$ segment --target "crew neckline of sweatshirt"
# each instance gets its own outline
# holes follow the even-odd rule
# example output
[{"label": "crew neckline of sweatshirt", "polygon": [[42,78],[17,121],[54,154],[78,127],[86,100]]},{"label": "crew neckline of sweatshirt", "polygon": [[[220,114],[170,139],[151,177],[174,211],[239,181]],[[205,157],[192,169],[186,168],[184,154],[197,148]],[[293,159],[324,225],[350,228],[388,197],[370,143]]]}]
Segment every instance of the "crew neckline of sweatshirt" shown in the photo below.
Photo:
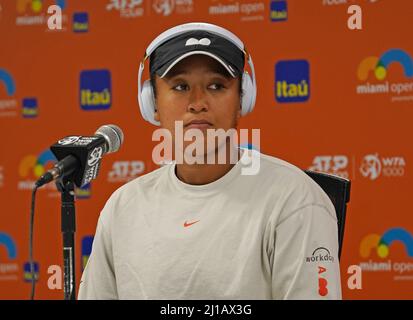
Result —
[{"label": "crew neckline of sweatshirt", "polygon": [[190,193],[195,196],[199,196],[208,195],[212,193],[216,193],[222,191],[226,185],[232,181],[235,177],[241,174],[241,170],[244,164],[245,163],[249,163],[248,157],[250,156],[248,150],[240,148],[242,154],[236,164],[224,175],[218,179],[212,182],[206,184],[198,185],[189,184],[182,181],[178,178],[175,172],[176,168],[176,163],[177,162],[173,161],[169,169],[169,177],[173,184],[174,188],[180,191]]}]

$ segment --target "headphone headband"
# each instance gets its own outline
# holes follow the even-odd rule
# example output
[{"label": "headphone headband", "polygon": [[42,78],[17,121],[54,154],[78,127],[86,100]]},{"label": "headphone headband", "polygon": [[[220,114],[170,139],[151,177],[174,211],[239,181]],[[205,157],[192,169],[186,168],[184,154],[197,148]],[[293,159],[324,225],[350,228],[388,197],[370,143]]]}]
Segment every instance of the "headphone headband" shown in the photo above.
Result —
[{"label": "headphone headband", "polygon": [[145,52],[144,60],[151,55],[155,49],[165,42],[179,35],[187,32],[196,30],[199,31],[204,31],[212,33],[222,37],[230,41],[236,45],[239,49],[245,53],[244,43],[234,34],[228,30],[218,26],[212,24],[206,23],[187,23],[172,28],[165,31],[155,38],[147,48]]}]

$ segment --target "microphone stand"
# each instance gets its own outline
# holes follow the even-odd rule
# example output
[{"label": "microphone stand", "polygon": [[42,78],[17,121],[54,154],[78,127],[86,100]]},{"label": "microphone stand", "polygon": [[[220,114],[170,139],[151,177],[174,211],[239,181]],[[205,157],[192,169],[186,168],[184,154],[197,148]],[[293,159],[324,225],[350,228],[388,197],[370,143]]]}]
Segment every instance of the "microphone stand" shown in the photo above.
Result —
[{"label": "microphone stand", "polygon": [[61,194],[61,228],[63,239],[64,280],[64,300],[75,300],[76,298],[75,266],[75,246],[74,235],[76,230],[75,207],[75,198],[74,185],[73,181],[70,181],[65,178],[56,181],[57,188]]}]

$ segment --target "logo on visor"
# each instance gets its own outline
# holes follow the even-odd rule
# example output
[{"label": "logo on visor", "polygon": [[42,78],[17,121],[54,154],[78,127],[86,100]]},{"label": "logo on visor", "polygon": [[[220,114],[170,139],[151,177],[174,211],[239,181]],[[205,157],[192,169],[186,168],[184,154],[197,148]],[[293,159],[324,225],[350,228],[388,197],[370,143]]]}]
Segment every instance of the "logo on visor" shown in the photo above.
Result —
[{"label": "logo on visor", "polygon": [[187,40],[185,46],[201,45],[208,46],[211,44],[211,40],[207,38],[203,38],[199,40],[194,38],[191,38]]}]

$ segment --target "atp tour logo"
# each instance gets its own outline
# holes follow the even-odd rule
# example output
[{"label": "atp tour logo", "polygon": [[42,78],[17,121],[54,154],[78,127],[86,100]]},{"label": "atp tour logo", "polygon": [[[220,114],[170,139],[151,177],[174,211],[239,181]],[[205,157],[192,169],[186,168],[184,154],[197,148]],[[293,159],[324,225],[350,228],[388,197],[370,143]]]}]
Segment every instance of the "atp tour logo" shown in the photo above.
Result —
[{"label": "atp tour logo", "polygon": [[145,163],[142,161],[115,161],[112,166],[112,170],[108,174],[107,180],[112,183],[125,182],[132,180],[145,172]]},{"label": "atp tour logo", "polygon": [[325,155],[323,156],[316,156],[313,161],[312,165],[308,169],[312,171],[316,171],[331,174],[342,177],[348,179],[349,177],[348,165],[349,161],[347,156],[343,155]]},{"label": "atp tour logo", "polygon": [[363,59],[358,66],[357,71],[357,79],[366,83],[357,86],[356,89],[357,94],[362,95],[373,95],[392,94],[391,100],[392,102],[413,100],[413,96],[409,95],[413,92],[413,82],[392,82],[388,80],[390,73],[396,74],[396,70],[392,68],[392,64],[398,64],[402,67],[404,78],[411,80],[413,77],[413,61],[410,55],[405,51],[401,49],[390,49],[382,54],[380,57],[370,56]]},{"label": "atp tour logo", "polygon": [[287,20],[288,16],[287,5],[287,1],[285,0],[272,0],[270,4],[270,19],[272,22],[285,21]]},{"label": "atp tour logo", "polygon": [[110,108],[112,99],[111,84],[111,75],[109,70],[85,70],[80,73],[80,103],[81,109],[88,111],[97,110],[106,110]]},{"label": "atp tour logo", "polygon": [[86,12],[78,12],[73,14],[73,32],[78,33],[84,33],[88,32],[89,28],[89,20],[88,13]]},{"label": "atp tour logo", "polygon": [[[16,23],[17,26],[43,25],[47,24],[48,17],[47,12],[48,7],[52,5],[56,5],[60,7],[61,11],[66,9],[66,0],[51,0],[47,1],[43,0],[16,0],[16,8],[17,12]],[[63,14],[62,17],[62,22],[67,22],[67,15]]]},{"label": "atp tour logo", "polygon": [[405,172],[406,163],[404,157],[397,156],[395,157],[380,157],[377,153],[366,155],[363,159],[360,168],[360,172],[363,177],[372,180],[377,180],[380,176],[389,177],[400,177],[404,176]]},{"label": "atp tour logo", "polygon": [[152,7],[155,12],[156,13],[160,15],[167,16],[171,15],[172,13],[181,14],[188,14],[193,12],[193,0],[152,0]]},{"label": "atp tour logo", "polygon": [[[0,262],[1,260],[0,267],[0,281],[4,281],[17,280],[18,278],[17,273],[19,269],[18,264],[14,262],[17,258],[17,247],[13,238],[9,234],[0,231]],[[5,248],[6,258],[4,260],[4,252],[3,254]]]},{"label": "atp tour logo", "polygon": [[289,61],[279,61],[275,66],[275,97],[277,102],[281,103],[304,102],[308,100],[310,96],[310,73],[308,60],[291,60]]},{"label": "atp tour logo", "polygon": [[[394,274],[394,280],[413,280],[413,235],[405,229],[397,226],[386,231],[381,235],[374,233],[364,236],[360,243],[359,252],[361,257],[368,260],[361,261],[359,264],[363,271],[372,272],[390,272]],[[402,254],[406,257],[406,260],[402,261],[395,260],[396,258],[391,248],[394,243],[401,243],[404,250]]]},{"label": "atp tour logo", "polygon": [[107,11],[111,11],[115,10],[118,11],[121,18],[131,18],[142,17],[144,13],[143,2],[143,0],[112,0],[106,5],[106,9]]}]

